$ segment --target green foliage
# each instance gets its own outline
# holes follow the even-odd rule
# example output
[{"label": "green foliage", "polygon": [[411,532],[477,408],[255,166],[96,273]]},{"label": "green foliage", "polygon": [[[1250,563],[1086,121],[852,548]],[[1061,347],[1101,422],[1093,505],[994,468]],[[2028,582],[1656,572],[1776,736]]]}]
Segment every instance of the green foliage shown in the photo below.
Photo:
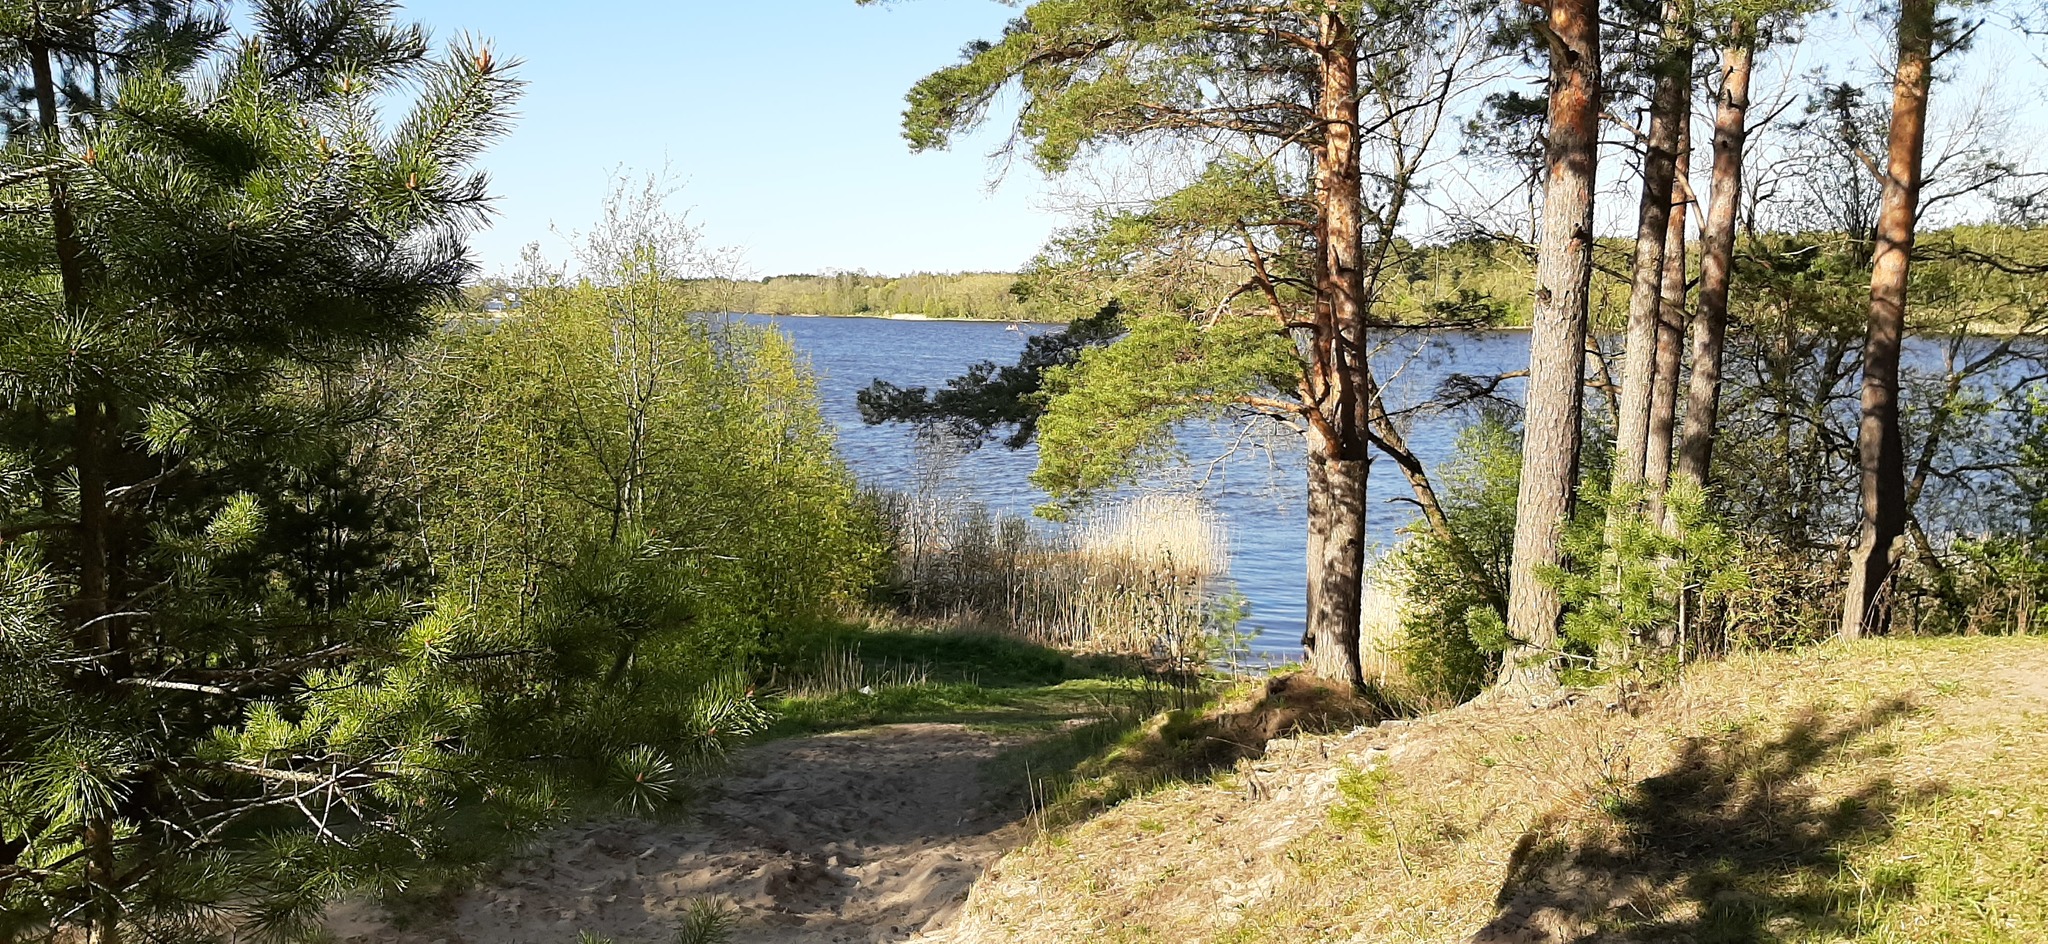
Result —
[{"label": "green foliage", "polygon": [[1463,539],[1493,583],[1490,587],[1477,585],[1446,543],[1430,529],[1414,528],[1382,565],[1390,584],[1404,602],[1398,657],[1404,673],[1426,702],[1459,703],[1477,694],[1491,679],[1508,644],[1503,619],[1493,600],[1505,598],[1521,460],[1521,435],[1501,416],[1486,414],[1460,432],[1453,457],[1439,470],[1440,496],[1454,531]]},{"label": "green foliage", "polygon": [[733,910],[719,902],[699,899],[690,903],[674,939],[674,944],[724,944],[732,937],[736,916]]},{"label": "green foliage", "polygon": [[686,299],[637,310],[630,324],[608,324],[619,303],[601,288],[531,291],[519,318],[449,333],[419,360],[414,379],[420,391],[408,415],[408,477],[424,501],[426,539],[446,573],[525,617],[597,621],[629,636],[643,626],[691,623],[699,628],[698,659],[709,665],[744,657],[761,634],[783,624],[806,621],[858,597],[881,563],[877,534],[815,404],[812,382],[794,349],[777,333],[690,315]]},{"label": "green foliage", "polygon": [[[731,940],[736,920],[736,912],[728,905],[720,901],[705,899],[697,899],[689,902],[673,935],[668,940],[669,944],[724,944]],[[575,944],[616,944],[615,939],[585,931],[578,934]]]},{"label": "green foliage", "polygon": [[1700,614],[1718,611],[1732,595],[1748,586],[1736,536],[1713,516],[1703,490],[1681,477],[1666,494],[1667,520],[1659,521],[1649,514],[1640,492],[1611,494],[1594,485],[1582,494],[1581,511],[1567,530],[1564,546],[1569,565],[1539,575],[1554,584],[1567,606],[1563,629],[1566,648],[1582,657],[1582,663],[1601,672],[1659,658],[1670,652],[1683,660],[1689,647],[1699,649]]},{"label": "green foliage", "polygon": [[1200,415],[1220,415],[1240,398],[1291,387],[1299,369],[1293,343],[1265,320],[1229,317],[1208,326],[1182,317],[1160,315],[1132,319],[1127,333],[1112,344],[1083,352],[1076,363],[1046,372],[1047,407],[1038,427],[1042,458],[1032,480],[1061,503],[1069,504],[1089,494],[1129,480],[1145,466],[1173,457],[1175,426]]},{"label": "green foliage", "polygon": [[471,270],[462,240],[488,204],[474,159],[504,128],[518,85],[485,47],[465,41],[436,51],[386,3],[272,0],[231,35],[213,7],[182,3],[0,6],[5,84],[23,90],[39,81],[30,62],[47,49],[58,115],[13,112],[0,161],[0,409],[0,647],[0,936],[280,939],[303,934],[328,898],[346,888],[386,889],[455,859],[479,824],[534,820],[551,800],[503,779],[469,736],[490,709],[500,667],[459,601],[435,600],[409,547],[409,517],[374,472],[386,454],[365,429],[380,407],[376,365],[431,329],[430,306],[450,296]]},{"label": "green foliage", "polygon": [[913,424],[923,430],[941,430],[976,449],[994,437],[998,428],[1011,427],[1011,432],[1003,441],[1006,447],[1019,450],[1033,441],[1044,404],[1040,395],[1046,371],[1075,362],[1084,350],[1110,343],[1123,331],[1119,305],[1112,302],[1090,316],[1075,319],[1059,332],[1030,336],[1015,365],[999,366],[991,361],[981,361],[934,393],[922,387],[902,388],[879,377],[856,395],[864,423],[900,422]]},{"label": "green foliage", "polygon": [[690,283],[677,277],[695,258],[695,232],[664,210],[658,185],[617,191],[582,254],[589,280],[571,287],[535,279],[516,314],[499,319],[459,318],[413,360],[403,382],[408,398],[392,430],[404,461],[397,472],[421,513],[419,539],[446,585],[469,601],[499,650],[527,654],[538,686],[531,697],[506,698],[484,736],[551,760],[551,772],[634,810],[652,810],[681,795],[689,779],[769,723],[743,676],[744,667],[780,634],[825,620],[862,598],[884,562],[880,530],[836,454],[806,367],[781,334],[702,315]]},{"label": "green foliage", "polygon": [[1094,716],[1106,705],[1122,704],[1149,684],[1138,660],[1103,656],[1081,656],[989,633],[901,631],[847,626],[830,626],[779,636],[762,662],[775,670],[767,682],[777,717],[769,735],[787,736],[906,721],[1025,725],[1076,715]]},{"label": "green foliage", "polygon": [[1339,799],[1331,806],[1328,815],[1332,825],[1375,842],[1385,839],[1391,818],[1387,810],[1387,795],[1393,782],[1393,776],[1382,766],[1363,771],[1347,765],[1341,769],[1336,784]]}]

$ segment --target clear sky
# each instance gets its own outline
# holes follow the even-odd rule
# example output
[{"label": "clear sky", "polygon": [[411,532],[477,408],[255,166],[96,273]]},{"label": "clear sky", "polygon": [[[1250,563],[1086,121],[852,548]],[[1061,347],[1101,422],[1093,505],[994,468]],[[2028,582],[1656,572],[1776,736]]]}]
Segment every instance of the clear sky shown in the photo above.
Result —
[{"label": "clear sky", "polygon": [[431,27],[439,41],[465,31],[490,39],[499,54],[524,60],[518,73],[528,84],[516,129],[485,157],[500,211],[491,228],[471,241],[486,273],[510,269],[525,244],[537,241],[552,260],[568,257],[568,244],[553,231],[579,229],[595,218],[611,174],[668,171],[683,187],[676,197],[714,246],[740,246],[755,275],[852,268],[892,274],[911,271],[1013,270],[1028,260],[1059,220],[1041,207],[1042,178],[1021,162],[1005,171],[998,187],[987,154],[1001,143],[1000,129],[960,142],[949,152],[911,154],[899,133],[904,93],[922,75],[956,60],[963,43],[996,36],[1016,10],[985,0],[915,0],[863,8],[850,0],[405,0],[405,15]]},{"label": "clear sky", "polygon": [[[910,154],[899,132],[904,94],[919,77],[957,60],[960,47],[972,39],[993,39],[1017,9],[988,0],[904,0],[865,8],[849,0],[405,0],[405,15],[431,26],[440,40],[465,31],[491,39],[499,54],[524,60],[518,74],[529,84],[516,129],[487,156],[500,215],[472,242],[486,273],[510,270],[525,244],[537,241],[550,260],[566,260],[571,249],[561,234],[593,221],[612,175],[667,171],[682,186],[674,205],[689,209],[711,246],[742,248],[745,267],[755,276],[840,269],[896,274],[913,271],[1015,270],[1063,219],[1047,182],[1022,161],[999,169],[987,157],[1001,142],[1011,112],[998,108],[990,127],[945,152]],[[1994,92],[2008,110],[1992,122],[2022,152],[2048,128],[2048,97],[2043,42],[2018,42],[2002,24],[1985,31],[1959,73],[1935,92],[1943,123],[1983,89]],[[1856,0],[1841,0],[1842,10],[1815,18],[1806,43],[1768,55],[1758,71],[1760,107],[1810,87],[1796,77],[1819,66],[1839,78],[1859,75],[1883,96],[1878,63],[1889,58],[1889,38]],[[1633,224],[1634,200],[1625,187],[1603,197],[1603,229],[1624,234]],[[1706,135],[1711,112],[1696,114],[1696,135]],[[1602,160],[1619,175],[1623,162]]]}]

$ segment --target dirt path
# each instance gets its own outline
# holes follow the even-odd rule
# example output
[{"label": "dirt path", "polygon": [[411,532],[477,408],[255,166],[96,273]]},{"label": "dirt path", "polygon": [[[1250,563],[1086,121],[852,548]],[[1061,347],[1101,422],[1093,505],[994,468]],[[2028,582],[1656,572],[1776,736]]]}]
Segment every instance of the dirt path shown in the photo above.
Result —
[{"label": "dirt path", "polygon": [[906,724],[772,743],[746,752],[687,821],[676,823],[610,822],[564,830],[536,853],[456,901],[454,917],[433,926],[394,931],[367,905],[336,908],[328,924],[338,941],[401,944],[572,944],[579,932],[595,932],[623,943],[669,941],[681,913],[695,899],[728,901],[738,916],[734,944],[902,941],[951,919],[981,870],[1023,839],[1013,792],[984,785],[983,765],[1017,740],[943,724]]}]

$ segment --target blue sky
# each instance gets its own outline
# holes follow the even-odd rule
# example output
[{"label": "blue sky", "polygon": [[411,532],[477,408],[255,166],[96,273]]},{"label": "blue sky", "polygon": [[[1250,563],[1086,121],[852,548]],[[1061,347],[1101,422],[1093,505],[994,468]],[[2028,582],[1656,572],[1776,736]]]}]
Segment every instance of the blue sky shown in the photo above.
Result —
[{"label": "blue sky", "polygon": [[510,269],[525,244],[535,241],[554,260],[569,256],[568,244],[552,230],[574,230],[594,219],[612,173],[667,171],[684,186],[675,198],[714,245],[742,247],[748,267],[760,275],[838,268],[886,272],[1015,269],[1043,242],[1059,218],[1039,208],[1043,180],[1019,161],[992,193],[988,153],[1001,142],[1000,128],[959,143],[950,152],[911,154],[899,134],[903,95],[920,76],[954,61],[965,41],[996,37],[1015,10],[987,0],[910,0],[885,6],[857,7],[853,0],[583,0],[406,0],[405,15],[428,25],[444,40],[464,31],[490,39],[499,54],[524,60],[518,75],[528,83],[516,129],[484,159],[498,196],[498,218],[472,242],[486,272]]},{"label": "blue sky", "polygon": [[[689,209],[709,245],[738,247],[754,276],[851,268],[890,274],[914,271],[1015,270],[1062,220],[1047,182],[1022,161],[999,169],[987,157],[1001,143],[1009,112],[998,108],[992,126],[940,153],[910,154],[898,131],[904,94],[918,78],[953,61],[969,39],[995,38],[1016,9],[988,0],[908,0],[864,8],[851,0],[583,0],[405,0],[405,15],[425,23],[443,40],[464,31],[490,39],[499,54],[524,60],[518,74],[529,84],[516,129],[484,159],[498,195],[498,218],[472,242],[486,273],[513,269],[525,244],[536,242],[557,262],[571,256],[564,234],[594,221],[612,175],[663,172],[681,186],[673,205]],[[1988,88],[2005,107],[1991,122],[2022,152],[2048,128],[2048,69],[2043,68],[2044,41],[2019,42],[2000,24],[1984,31],[1957,74],[1934,93],[1945,120]],[[1759,67],[1757,100],[1766,112],[1780,96],[1805,94],[1798,76],[1814,68],[1871,81],[1890,54],[1888,38],[1857,0],[1841,0],[1842,11],[1817,16],[1804,44],[1772,52]],[[1634,199],[1624,188],[1602,199],[1602,229],[1623,234],[1633,225]],[[1695,134],[1704,136],[1710,111],[1696,115]],[[1621,173],[1622,161],[1603,158],[1603,170]]]}]

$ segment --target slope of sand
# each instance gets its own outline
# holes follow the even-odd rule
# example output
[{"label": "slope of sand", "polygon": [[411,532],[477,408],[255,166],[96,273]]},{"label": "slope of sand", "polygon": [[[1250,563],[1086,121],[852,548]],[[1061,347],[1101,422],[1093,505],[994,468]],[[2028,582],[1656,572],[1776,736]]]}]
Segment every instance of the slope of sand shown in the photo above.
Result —
[{"label": "slope of sand", "polygon": [[436,924],[394,931],[371,905],[340,905],[330,915],[329,928],[339,942],[407,944],[566,944],[587,930],[627,944],[669,940],[684,909],[695,899],[723,899],[737,915],[734,944],[902,941],[947,923],[984,867],[1023,840],[1014,791],[984,785],[983,765],[1014,740],[953,725],[913,723],[772,743],[747,751],[704,799],[691,819],[678,823],[608,821],[563,830],[537,851],[455,901],[452,918]]}]

